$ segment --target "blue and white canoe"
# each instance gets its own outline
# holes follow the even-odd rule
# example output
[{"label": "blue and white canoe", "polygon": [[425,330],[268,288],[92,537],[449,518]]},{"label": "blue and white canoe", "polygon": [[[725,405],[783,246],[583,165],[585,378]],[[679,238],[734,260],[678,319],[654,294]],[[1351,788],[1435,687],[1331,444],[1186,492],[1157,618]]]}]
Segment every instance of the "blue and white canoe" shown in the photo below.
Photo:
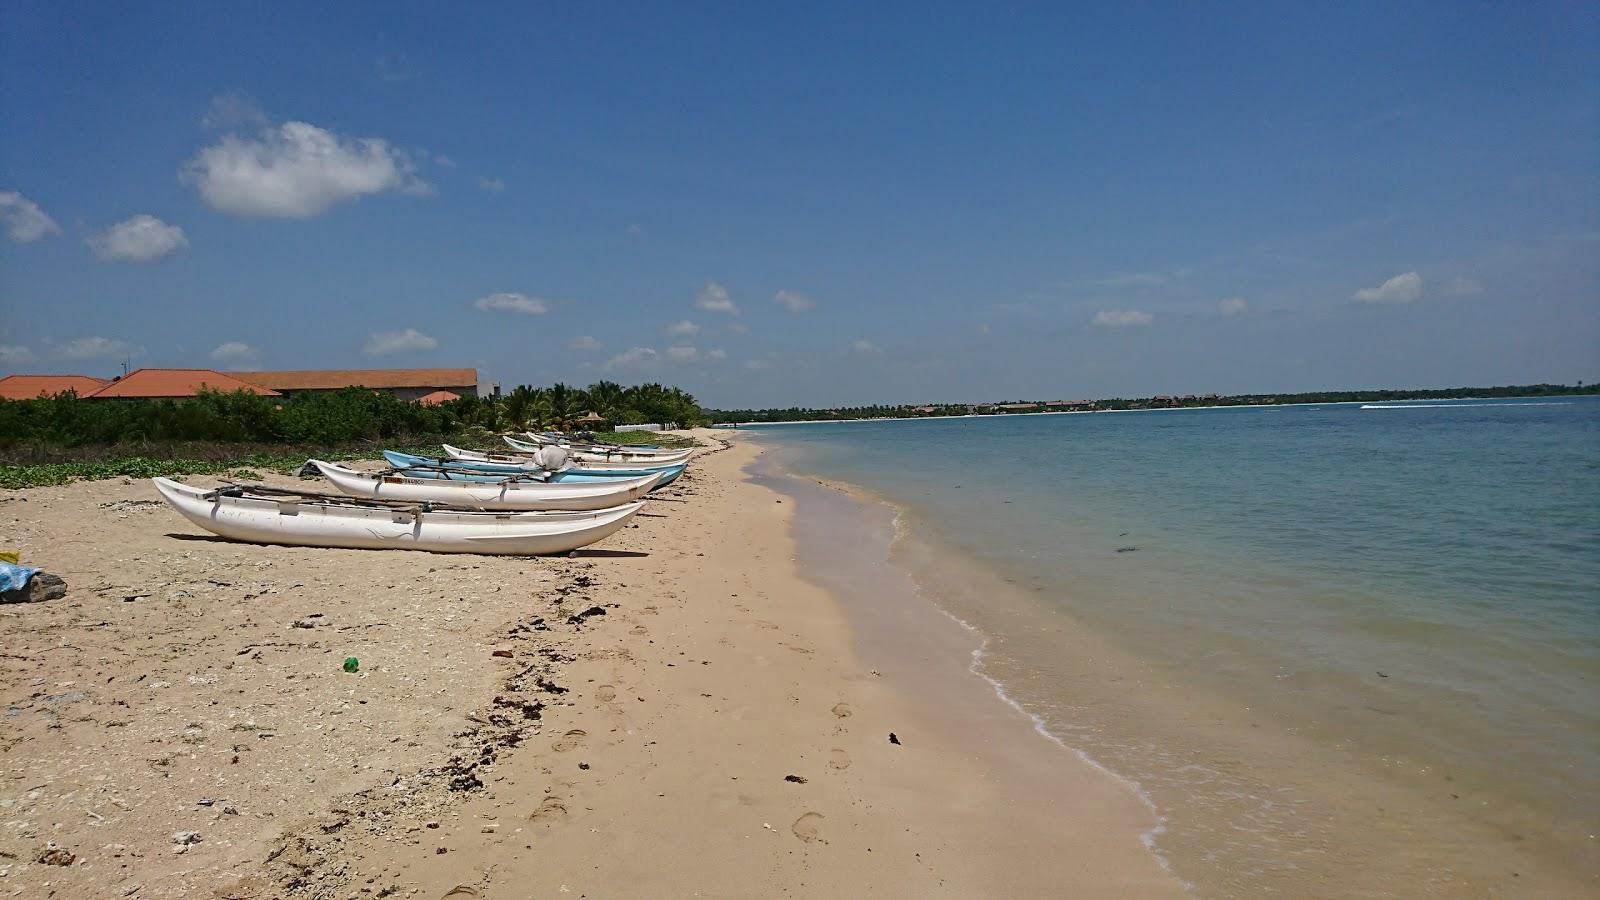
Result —
[{"label": "blue and white canoe", "polygon": [[494,483],[419,478],[410,475],[365,473],[332,463],[310,459],[309,464],[315,467],[343,494],[378,500],[442,503],[458,506],[487,509],[563,511],[606,509],[643,499],[663,476],[659,473],[628,479],[597,479],[591,482],[553,482],[507,479]]},{"label": "blue and white canoe", "polygon": [[532,463],[522,465],[497,462],[482,462],[424,457],[387,450],[382,453],[391,466],[405,470],[408,477],[428,478],[477,482],[500,482],[509,478],[552,483],[589,482],[622,478],[634,478],[660,473],[662,479],[654,486],[658,489],[670,483],[682,473],[685,467],[684,463],[629,469],[595,469],[584,467],[574,467],[551,471],[543,469]]}]

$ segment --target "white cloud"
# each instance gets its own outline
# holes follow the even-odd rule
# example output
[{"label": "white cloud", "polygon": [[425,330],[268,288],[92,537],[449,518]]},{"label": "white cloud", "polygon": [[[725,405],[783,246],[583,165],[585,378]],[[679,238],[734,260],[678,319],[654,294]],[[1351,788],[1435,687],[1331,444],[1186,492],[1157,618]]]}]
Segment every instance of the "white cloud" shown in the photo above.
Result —
[{"label": "white cloud", "polygon": [[1390,278],[1379,287],[1359,290],[1351,296],[1354,301],[1365,303],[1409,303],[1422,296],[1424,288],[1423,280],[1417,272],[1408,272]]},{"label": "white cloud", "polygon": [[605,363],[607,369],[621,369],[647,367],[657,362],[659,358],[658,352],[652,348],[642,347],[635,347],[613,357]]},{"label": "white cloud", "polygon": [[484,311],[492,311],[511,312],[529,315],[540,315],[546,313],[549,307],[548,302],[541,298],[532,297],[518,293],[509,293],[501,292],[476,299],[473,304],[478,309]]},{"label": "white cloud", "polygon": [[235,341],[221,343],[208,354],[212,360],[221,363],[235,365],[251,364],[259,360],[260,351],[243,342]]},{"label": "white cloud", "polygon": [[290,121],[274,128],[262,128],[254,140],[230,134],[200,151],[181,171],[180,180],[196,187],[205,201],[215,209],[241,216],[303,218],[319,215],[339,202],[393,190],[416,194],[430,193],[432,188],[416,176],[408,155],[378,138],[345,139],[307,122]]},{"label": "white cloud", "polygon": [[0,221],[11,240],[21,243],[28,243],[48,236],[59,235],[61,230],[58,224],[32,201],[17,192],[0,192]]},{"label": "white cloud", "polygon": [[1441,285],[1437,290],[1437,294],[1442,297],[1458,297],[1475,295],[1483,292],[1486,288],[1481,282],[1465,277],[1455,277]]},{"label": "white cloud", "polygon": [[741,322],[731,322],[727,324],[726,329],[728,332],[741,335],[749,333],[749,327]]},{"label": "white cloud", "polygon": [[705,311],[737,315],[739,311],[737,306],[725,288],[716,282],[708,282],[698,295],[695,302],[696,307]]},{"label": "white cloud", "polygon": [[727,355],[725,350],[719,348],[710,350],[706,353],[706,357],[711,360],[725,360]]},{"label": "white cloud", "polygon": [[1218,306],[1218,312],[1225,317],[1230,317],[1239,315],[1248,311],[1248,302],[1242,298],[1238,297],[1231,297],[1219,301]]},{"label": "white cloud", "polygon": [[433,158],[434,162],[443,167],[452,169],[457,168],[457,164],[453,159],[446,155],[442,154],[435,154]]},{"label": "white cloud", "polygon": [[745,368],[754,371],[762,371],[771,369],[773,364],[770,359],[750,359],[745,362]]},{"label": "white cloud", "polygon": [[629,224],[626,231],[629,237],[636,238],[642,236],[643,232],[642,228],[636,224]]},{"label": "white cloud", "polygon": [[1110,287],[1157,287],[1166,284],[1168,280],[1166,276],[1156,273],[1148,273],[1141,272],[1126,274],[1104,279],[1101,284]]},{"label": "white cloud", "polygon": [[55,352],[61,358],[70,360],[109,359],[130,357],[142,352],[142,348],[125,341],[95,336],[77,339],[58,346]]},{"label": "white cloud", "polygon": [[89,237],[87,243],[102,261],[148,262],[187,247],[189,243],[181,228],[146,214],[140,214],[112,226],[100,234]]},{"label": "white cloud", "polygon": [[989,324],[985,323],[980,323],[977,327],[977,333],[982,336],[986,336],[991,334],[991,328]]},{"label": "white cloud", "polygon": [[693,322],[688,320],[682,320],[668,326],[664,329],[664,333],[669,336],[676,337],[687,337],[696,335],[702,330],[700,326]]},{"label": "white cloud", "polygon": [[502,192],[506,189],[506,184],[502,179],[479,176],[481,177],[476,178],[476,183],[479,188],[487,192],[494,194],[498,194]]},{"label": "white cloud", "polygon": [[790,313],[797,314],[813,307],[816,303],[809,296],[799,293],[780,289],[774,296],[774,302],[785,307]]},{"label": "white cloud", "polygon": [[579,351],[591,351],[600,349],[603,345],[600,341],[591,336],[584,335],[575,337],[568,342],[567,346],[570,350]]},{"label": "white cloud", "polygon": [[34,358],[34,353],[29,347],[18,345],[0,345],[0,364],[13,365],[30,361]]},{"label": "white cloud", "polygon": [[1096,314],[1092,321],[1096,325],[1115,328],[1148,326],[1153,320],[1153,316],[1148,312],[1140,310],[1103,310]]},{"label": "white cloud", "polygon": [[699,352],[697,348],[693,346],[669,346],[666,351],[667,356],[672,360],[678,362],[687,362],[692,361],[698,358]]},{"label": "white cloud", "polygon": [[863,339],[858,339],[853,342],[851,349],[854,353],[862,355],[869,355],[876,354],[880,352],[879,348],[870,341]]},{"label": "white cloud", "polygon": [[407,328],[400,331],[378,332],[370,335],[364,349],[365,354],[376,355],[413,351],[425,351],[435,349],[438,345],[437,339],[422,333],[413,328]]}]

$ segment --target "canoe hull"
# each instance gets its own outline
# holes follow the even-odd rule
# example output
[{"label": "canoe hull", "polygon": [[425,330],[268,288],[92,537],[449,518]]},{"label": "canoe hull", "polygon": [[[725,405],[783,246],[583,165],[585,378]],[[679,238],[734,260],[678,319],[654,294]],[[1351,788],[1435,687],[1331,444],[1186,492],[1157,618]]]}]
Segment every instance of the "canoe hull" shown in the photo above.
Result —
[{"label": "canoe hull", "polygon": [[431,502],[505,510],[581,511],[606,509],[643,499],[662,477],[659,473],[627,479],[602,479],[591,482],[507,482],[490,483],[369,474],[317,460],[309,461],[342,493],[352,496],[393,501]]},{"label": "canoe hull", "polygon": [[[396,468],[409,469],[416,467],[444,467],[456,471],[442,472],[431,469],[421,469],[409,474],[422,478],[470,481],[498,481],[511,476],[543,476],[544,470],[507,463],[421,457],[392,451],[383,451],[384,458]],[[685,463],[625,469],[598,469],[586,467],[564,469],[548,474],[548,481],[558,483],[598,481],[619,478],[633,478],[659,473],[665,476],[654,486],[658,489],[674,481],[684,471]]]},{"label": "canoe hull", "polygon": [[[562,447],[568,454],[568,459],[580,467],[591,468],[651,468],[675,464],[686,461],[693,451],[677,451],[665,456],[641,456],[604,451],[578,450]],[[456,461],[518,466],[533,459],[535,451],[527,451],[516,449],[498,452],[489,452],[464,449],[444,443],[443,447],[448,457]]]},{"label": "canoe hull", "polygon": [[251,543],[331,548],[420,550],[429,552],[504,555],[540,555],[565,553],[604,539],[624,527],[644,503],[638,502],[598,511],[553,514],[534,512],[414,512],[383,507],[341,506],[308,500],[207,496],[207,492],[162,477],[152,481],[165,501],[196,526],[227,539]]},{"label": "canoe hull", "polygon": [[522,438],[515,438],[520,443],[535,446],[556,445],[572,450],[588,452],[622,454],[634,457],[679,457],[686,458],[693,448],[666,448],[655,445],[612,444],[590,441],[578,441],[533,433],[525,432]]},{"label": "canoe hull", "polygon": [[[694,450],[669,451],[639,455],[627,452],[604,449],[597,450],[586,447],[574,447],[562,446],[572,459],[590,468],[611,468],[646,467],[679,463],[688,459]],[[542,445],[516,439],[509,436],[503,436],[502,440],[513,450],[530,454],[538,451]]]}]

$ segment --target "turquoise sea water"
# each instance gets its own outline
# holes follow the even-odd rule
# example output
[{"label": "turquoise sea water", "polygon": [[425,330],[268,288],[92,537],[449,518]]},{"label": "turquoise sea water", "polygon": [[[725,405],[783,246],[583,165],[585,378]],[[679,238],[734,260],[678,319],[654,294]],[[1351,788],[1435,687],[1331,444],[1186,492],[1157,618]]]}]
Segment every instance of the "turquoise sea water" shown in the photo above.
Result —
[{"label": "turquoise sea water", "polygon": [[[772,426],[755,429],[789,469],[864,486],[900,508],[905,532],[929,567],[956,560],[1016,594],[1008,599],[959,585],[949,568],[927,579],[930,597],[989,636],[984,671],[1052,733],[1144,786],[1171,826],[1162,839],[1180,872],[1226,893],[1283,890],[1319,866],[1370,865],[1388,852],[1364,842],[1420,839],[1412,864],[1492,874],[1494,854],[1505,852],[1507,870],[1526,852],[1593,885],[1600,767],[1600,397],[1219,409]],[[1105,659],[1085,649],[1084,634],[1117,649]]]}]

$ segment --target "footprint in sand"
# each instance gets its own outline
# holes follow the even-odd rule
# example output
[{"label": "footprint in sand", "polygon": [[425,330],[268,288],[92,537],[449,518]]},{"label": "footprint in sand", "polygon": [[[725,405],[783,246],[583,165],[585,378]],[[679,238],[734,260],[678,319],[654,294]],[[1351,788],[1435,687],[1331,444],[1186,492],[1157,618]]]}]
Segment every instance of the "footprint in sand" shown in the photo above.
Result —
[{"label": "footprint in sand", "polygon": [[614,700],[616,696],[616,690],[614,686],[606,684],[598,687],[596,693],[596,698],[603,702],[609,702]]},{"label": "footprint in sand", "polygon": [[638,635],[643,635],[649,632],[646,627],[642,625],[635,625],[630,631],[631,634]]},{"label": "footprint in sand", "polygon": [[852,711],[847,703],[842,702],[835,704],[832,708],[832,713],[838,718],[847,718],[852,715]]},{"label": "footprint in sand", "polygon": [[552,744],[552,749],[558,752],[568,752],[578,747],[588,733],[582,729],[572,729]]},{"label": "footprint in sand", "polygon": [[798,818],[792,825],[792,832],[801,840],[808,843],[822,841],[820,830],[820,823],[824,817],[820,813],[808,812]]},{"label": "footprint in sand", "polygon": [[644,614],[654,615],[658,614],[658,608],[654,605],[645,607],[640,611]]},{"label": "footprint in sand", "polygon": [[837,770],[842,770],[846,769],[851,765],[851,761],[848,755],[844,750],[835,748],[831,750],[827,765],[831,768]]},{"label": "footprint in sand", "polygon": [[529,815],[529,821],[537,823],[558,821],[564,819],[568,816],[568,811],[562,799],[554,796],[546,796],[535,811]]},{"label": "footprint in sand", "polygon": [[757,620],[753,623],[759,627],[767,629],[777,629],[778,625],[766,620]]}]

